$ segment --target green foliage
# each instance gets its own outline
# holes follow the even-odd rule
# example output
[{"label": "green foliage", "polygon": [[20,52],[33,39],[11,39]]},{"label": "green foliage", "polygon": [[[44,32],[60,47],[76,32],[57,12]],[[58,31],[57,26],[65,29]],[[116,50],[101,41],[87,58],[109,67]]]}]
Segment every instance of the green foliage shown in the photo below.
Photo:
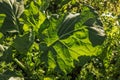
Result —
[{"label": "green foliage", "polygon": [[29,49],[32,45],[34,41],[34,33],[32,32],[30,33],[29,33],[19,37],[20,36],[16,37],[16,38],[13,42],[12,46],[20,53],[23,54],[24,52],[24,54],[28,52]]},{"label": "green foliage", "polygon": [[[53,18],[49,20],[49,26],[45,29],[44,30],[41,35],[40,40],[41,38],[40,47],[41,49],[43,53],[42,52],[41,58],[44,59],[44,60],[50,69],[50,70],[55,69],[55,70],[59,70],[59,67],[65,74],[69,71],[70,72],[72,67],[74,67],[74,59],[77,59],[79,56],[84,55],[89,56],[98,55],[100,52],[100,46],[91,46],[94,45],[99,45],[97,44],[92,44],[90,40],[92,40],[94,39],[88,36],[92,35],[94,38],[98,36],[101,38],[103,38],[95,33],[95,35],[93,35],[94,33],[91,34],[88,28],[90,27],[84,25],[84,24],[88,19],[92,18],[96,18],[96,16],[91,12],[90,11],[88,7],[81,15],[79,13],[73,14],[70,13],[70,14],[64,16],[64,18],[59,20],[59,17],[57,20],[52,17]],[[89,13],[89,15],[85,15],[88,13]],[[61,15],[60,17],[62,17]],[[56,24],[57,22],[57,26]],[[43,48],[44,46],[44,50]],[[99,40],[100,42],[100,39]]]},{"label": "green foliage", "polygon": [[14,33],[15,32],[19,32],[19,28],[18,19],[21,15],[23,12],[24,8],[24,4],[22,0],[18,1],[14,0],[2,0],[0,3],[1,8],[0,9],[0,13],[2,13],[6,15],[6,16],[2,25],[2,28],[0,29],[2,33],[10,32]]},{"label": "green foliage", "polygon": [[[28,80],[109,80],[120,79],[119,74],[119,56],[120,49],[119,51],[120,45],[119,47],[120,41],[119,43],[120,38],[119,36],[120,32],[119,25],[119,15],[115,13],[114,14],[109,14],[100,7],[104,5],[108,9],[109,4],[112,5],[115,3],[109,0],[108,3],[102,0],[96,0],[99,2],[88,0],[86,1],[74,0],[24,0],[26,1],[20,0],[1,0],[0,3],[0,61],[0,80],[9,80],[13,79]],[[97,4],[101,1],[101,4]],[[94,5],[99,5],[98,7]],[[111,9],[108,10],[111,11]]]}]

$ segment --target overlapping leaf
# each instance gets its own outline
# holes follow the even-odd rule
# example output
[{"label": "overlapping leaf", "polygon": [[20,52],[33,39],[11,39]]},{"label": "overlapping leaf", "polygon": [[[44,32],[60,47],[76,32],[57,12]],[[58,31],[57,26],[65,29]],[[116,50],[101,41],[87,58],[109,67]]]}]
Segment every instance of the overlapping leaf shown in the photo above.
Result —
[{"label": "overlapping leaf", "polygon": [[8,31],[12,31],[19,32],[19,26],[18,19],[21,15],[23,13],[24,7],[23,0],[18,0],[20,1],[14,0],[2,0],[0,3],[0,13],[5,14],[6,14],[6,18],[4,19],[4,23],[2,25],[2,29],[1,27],[0,31],[4,33]]},{"label": "overlapping leaf", "polygon": [[[85,10],[80,14],[78,13],[74,14],[70,14],[66,16],[64,16],[65,18],[56,19],[52,19],[50,20],[50,24],[48,28],[44,29],[42,33],[42,41],[40,45],[41,51],[43,53],[41,57],[43,61],[45,61],[48,66],[49,70],[59,70],[65,73],[68,72],[72,71],[71,70],[74,66],[74,60],[78,60],[78,57],[83,56],[81,55],[89,56],[89,57],[94,55],[98,55],[101,49],[100,50],[100,45],[99,47],[97,43],[96,46],[93,46],[94,43],[90,42],[92,41],[90,40],[94,38],[89,37],[91,33],[89,33],[90,29],[89,30],[89,26],[85,26],[84,23],[91,18],[96,19],[97,17],[97,15],[93,15],[95,14],[89,10],[91,9],[88,8]],[[93,33],[92,36],[96,38],[98,36],[100,36],[100,39],[98,40],[105,40],[101,37],[103,36],[98,35],[98,31],[96,30],[97,33]],[[101,31],[100,33],[102,33]],[[60,24],[62,25],[59,25]]]},{"label": "overlapping leaf", "polygon": [[[24,24],[25,22],[23,29],[24,27],[24,31],[29,31],[30,27],[31,28],[36,32],[38,32],[38,28],[39,29],[41,25],[44,21],[46,18],[44,14],[38,9],[40,8],[36,6],[35,2],[32,1],[30,4],[29,8],[24,11],[23,20],[24,18]],[[25,29],[28,28],[28,30]],[[40,0],[38,1],[41,2]]]}]

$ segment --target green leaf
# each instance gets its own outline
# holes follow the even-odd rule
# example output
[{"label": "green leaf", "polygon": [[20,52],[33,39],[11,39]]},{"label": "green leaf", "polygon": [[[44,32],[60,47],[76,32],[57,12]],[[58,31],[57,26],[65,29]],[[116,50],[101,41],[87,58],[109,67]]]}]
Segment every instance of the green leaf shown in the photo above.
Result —
[{"label": "green leaf", "polygon": [[[62,38],[68,36],[66,35],[70,35],[74,29],[74,27],[73,27],[78,20],[79,22],[80,17],[78,16],[81,14],[77,13],[79,14],[69,14],[64,20],[61,24],[58,30],[58,35]],[[66,33],[70,33],[70,34],[66,34]],[[63,36],[64,34],[65,36]]]},{"label": "green leaf", "polygon": [[[30,28],[34,29],[32,30],[35,31],[37,33],[41,25],[45,20],[46,19],[45,14],[43,14],[40,10],[39,12],[39,7],[36,6],[34,2],[31,2],[29,8],[24,11],[23,18],[24,23],[25,21],[24,28],[25,29],[25,25],[28,29]],[[25,31],[27,30],[25,30],[23,30]]]},{"label": "green leaf", "polygon": [[101,29],[101,26],[95,25],[94,26],[89,28],[89,38],[93,46],[100,45],[103,43],[106,37],[105,33],[102,27]]},{"label": "green leaf", "polygon": [[[91,31],[88,26],[85,25],[85,22],[91,18],[95,18],[95,20],[98,16],[93,13],[89,8],[86,8],[83,12],[74,14],[71,13],[67,15],[63,15],[61,19],[61,17],[56,19],[57,18],[50,18],[49,22],[50,20],[49,26],[47,26],[45,30],[45,27],[41,33],[40,31],[41,38],[40,36],[41,41],[40,45],[40,49],[42,53],[41,58],[48,66],[48,71],[55,70],[53,71],[61,72],[66,73],[64,74],[71,72],[71,71],[74,66],[74,60],[77,60],[78,62],[78,57],[82,56],[86,56],[89,58],[86,61],[81,63],[82,67],[84,62],[84,64],[89,60],[91,56],[97,56],[101,51],[101,46],[100,46],[104,40],[101,35],[98,34],[100,33],[93,33],[92,36],[94,37],[94,41],[99,36],[100,39],[98,39],[103,41],[99,44],[99,40],[95,46],[92,45],[95,43],[91,42],[91,36],[90,38],[91,33],[90,33]],[[93,38],[92,39],[93,41]]]},{"label": "green leaf", "polygon": [[0,14],[0,29],[2,25],[6,16],[4,15],[6,14]]},{"label": "green leaf", "polygon": [[28,33],[23,35],[24,36],[19,36],[14,40],[12,45],[18,52],[24,54],[22,53],[27,53],[32,45],[34,41],[34,33],[32,32]]},{"label": "green leaf", "polygon": [[2,39],[4,35],[0,32],[0,42],[1,40]]},{"label": "green leaf", "polygon": [[6,50],[4,48],[3,45],[0,44],[0,53],[1,53]]},{"label": "green leaf", "polygon": [[49,6],[50,2],[50,0],[36,0],[36,4],[38,4],[40,8],[41,11],[45,11]]},{"label": "green leaf", "polygon": [[0,30],[1,32],[6,33],[7,31],[11,31],[14,30],[15,32],[19,32],[19,26],[18,19],[21,15],[23,13],[24,7],[23,0],[15,1],[17,0],[2,0],[0,3],[0,7],[1,5],[0,9],[0,13],[7,15],[6,16],[6,17],[3,24],[2,23],[2,28]]}]

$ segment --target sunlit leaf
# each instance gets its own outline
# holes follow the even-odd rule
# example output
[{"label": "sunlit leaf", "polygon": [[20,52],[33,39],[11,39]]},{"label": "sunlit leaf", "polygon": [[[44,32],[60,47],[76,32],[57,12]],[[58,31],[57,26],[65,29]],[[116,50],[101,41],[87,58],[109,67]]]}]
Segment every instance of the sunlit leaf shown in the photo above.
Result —
[{"label": "sunlit leaf", "polygon": [[[85,63],[89,60],[91,56],[97,56],[101,51],[100,45],[103,43],[104,39],[103,37],[106,35],[101,36],[102,34],[102,32],[97,32],[99,31],[95,30],[97,33],[90,34],[91,30],[90,28],[89,30],[89,26],[87,26],[86,27],[85,22],[91,18],[95,18],[95,19],[99,16],[96,16],[93,12],[88,9],[90,8],[86,8],[80,15],[79,13],[73,14],[63,15],[62,18],[55,19],[51,18],[50,21],[50,25],[45,29],[41,32],[43,37],[41,37],[43,41],[41,42],[40,47],[42,51],[43,55],[42,53],[41,59],[46,62],[47,65],[48,63],[48,70],[55,70],[60,72],[61,71],[65,73],[70,72],[74,66],[74,60],[78,60],[78,57],[86,55],[88,58]],[[99,37],[100,42],[102,39],[102,41],[100,44],[98,40],[97,43],[94,43],[90,40],[96,40],[94,39]],[[92,37],[91,39],[91,35],[95,38],[93,39]],[[98,28],[96,27],[95,27],[96,29]],[[96,46],[93,46],[94,45]],[[47,59],[44,59],[45,58]],[[82,63],[81,64],[82,66]]]},{"label": "sunlit leaf", "polygon": [[24,25],[24,29],[26,25],[26,29],[27,27],[32,28],[35,32],[39,32],[38,31],[41,25],[45,20],[46,18],[44,14],[40,11],[39,12],[39,8],[34,4],[36,3],[32,2],[31,1],[30,6],[26,11],[25,9],[23,17],[25,24]]}]

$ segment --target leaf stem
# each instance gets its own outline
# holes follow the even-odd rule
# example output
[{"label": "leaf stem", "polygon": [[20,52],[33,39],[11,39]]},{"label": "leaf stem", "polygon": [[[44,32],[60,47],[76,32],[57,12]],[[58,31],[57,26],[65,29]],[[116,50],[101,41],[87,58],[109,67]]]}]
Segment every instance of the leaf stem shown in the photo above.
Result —
[{"label": "leaf stem", "polygon": [[18,65],[25,71],[27,71],[27,68],[24,66],[26,65],[24,65],[16,58],[13,59],[17,64]]}]

